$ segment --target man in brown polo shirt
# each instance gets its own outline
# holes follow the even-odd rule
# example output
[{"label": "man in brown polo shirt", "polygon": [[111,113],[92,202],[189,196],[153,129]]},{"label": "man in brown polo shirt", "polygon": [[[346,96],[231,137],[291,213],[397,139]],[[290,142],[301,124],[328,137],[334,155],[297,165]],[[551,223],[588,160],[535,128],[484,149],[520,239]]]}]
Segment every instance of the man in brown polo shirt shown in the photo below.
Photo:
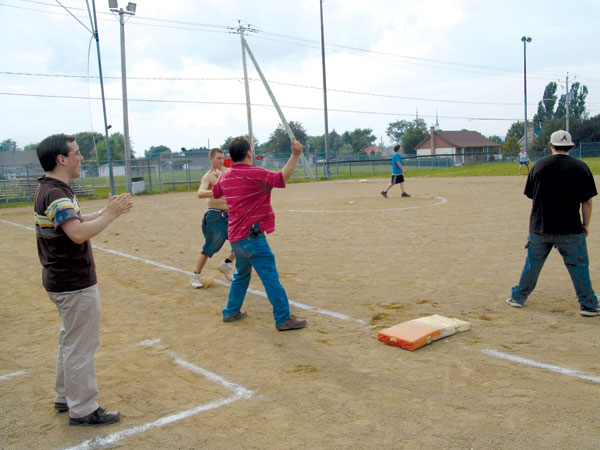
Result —
[{"label": "man in brown polo shirt", "polygon": [[129,212],[132,206],[131,197],[128,193],[110,197],[104,209],[91,214],[82,215],[76,198],[69,184],[70,180],[80,176],[80,165],[83,159],[74,137],[61,134],[45,138],[37,147],[37,156],[46,174],[39,178],[39,185],[35,194],[34,213],[38,252],[43,269],[42,276],[43,286],[51,300],[55,303],[61,317],[58,352],[56,364],[55,407],[59,412],[69,411],[69,425],[105,425],[117,422],[121,413],[107,411],[98,406],[96,400],[98,393],[94,364],[94,356],[99,346],[100,316],[100,299],[90,239],[102,231],[121,214]]}]

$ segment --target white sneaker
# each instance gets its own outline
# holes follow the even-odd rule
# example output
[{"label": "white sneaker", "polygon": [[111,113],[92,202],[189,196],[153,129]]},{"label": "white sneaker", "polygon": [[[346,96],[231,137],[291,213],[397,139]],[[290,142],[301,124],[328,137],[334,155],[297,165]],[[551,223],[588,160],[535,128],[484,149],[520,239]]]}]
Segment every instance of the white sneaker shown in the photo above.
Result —
[{"label": "white sneaker", "polygon": [[234,271],[233,264],[232,262],[228,263],[224,261],[218,268],[218,270],[222,272],[225,276],[227,280],[232,281],[233,279],[233,275]]},{"label": "white sneaker", "polygon": [[199,289],[204,287],[200,280],[200,278],[201,274],[197,273],[193,273],[189,283],[191,287],[196,288],[194,289]]}]

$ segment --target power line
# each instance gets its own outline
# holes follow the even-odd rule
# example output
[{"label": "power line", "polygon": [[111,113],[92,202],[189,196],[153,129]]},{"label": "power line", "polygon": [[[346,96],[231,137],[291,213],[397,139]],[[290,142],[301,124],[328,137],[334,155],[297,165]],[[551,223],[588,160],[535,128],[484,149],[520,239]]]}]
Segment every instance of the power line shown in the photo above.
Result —
[{"label": "power line", "polygon": [[[520,68],[512,68],[489,66],[415,57],[371,50],[337,44],[329,43],[326,47],[331,51],[346,53],[353,55],[359,54],[373,58],[392,60],[402,60],[402,63],[440,69],[487,75],[499,74],[505,76],[516,77],[520,76]],[[136,15],[136,21],[131,25],[151,26],[155,27],[208,32],[229,33],[229,27],[211,24],[146,17]],[[255,38],[320,49],[320,43],[310,39],[270,32],[261,30],[256,30],[264,36],[254,34]],[[530,70],[530,73],[547,74],[544,78],[531,76],[531,78],[545,79],[549,76],[554,77],[561,71],[552,71]],[[17,0],[22,2],[56,7],[56,5],[34,0]],[[29,9],[31,10],[54,14],[50,11]],[[74,10],[85,11],[84,9],[71,7]],[[171,26],[160,25],[156,23],[167,23]],[[153,23],[140,23],[140,21],[148,21]],[[108,13],[100,12],[100,14],[111,15]],[[183,27],[177,25],[187,25]],[[0,4],[7,6],[13,5]],[[480,72],[483,70],[488,72]]]},{"label": "power line", "polygon": [[[192,104],[226,105],[233,106],[245,106],[246,104],[242,102],[206,101],[192,100],[177,100],[155,99],[145,99],[129,98],[128,100],[134,102],[165,103]],[[83,100],[100,100],[100,97],[89,97],[79,96],[57,95],[18,93],[0,92],[0,95],[29,97],[42,98],[57,98]],[[413,117],[415,113],[405,113],[357,110],[333,109],[329,108],[330,111],[347,113],[351,113],[375,115],[396,116]],[[509,118],[469,117],[455,116],[445,116],[441,115],[436,117],[447,119],[477,120],[482,121],[516,121],[519,119]],[[280,105],[284,108],[289,109],[322,111],[322,108],[314,107],[287,105]],[[273,104],[266,104],[254,103],[255,106],[272,108]],[[122,98],[108,98],[107,96],[106,100],[113,101],[122,101]],[[420,117],[434,118],[437,116],[424,114]]]},{"label": "power line", "polygon": [[[328,91],[348,94],[386,98],[444,103],[481,105],[502,106],[522,106],[520,102],[511,103],[507,102],[487,102],[460,100],[427,98],[375,93],[329,88]],[[241,83],[242,79],[235,77],[142,77],[128,76],[128,80],[165,81],[237,81]],[[27,76],[55,77],[76,78],[86,79],[88,76],[78,75],[54,74],[47,74],[20,72],[16,72],[0,71],[0,74]],[[270,83],[275,84],[306,89],[321,90],[321,86],[312,86],[293,83],[274,81],[269,81]],[[121,77],[115,76],[105,76],[106,79],[121,79]],[[249,79],[252,81],[261,81],[256,79]],[[94,79],[99,77],[89,77]],[[531,104],[535,106],[537,103]]]}]

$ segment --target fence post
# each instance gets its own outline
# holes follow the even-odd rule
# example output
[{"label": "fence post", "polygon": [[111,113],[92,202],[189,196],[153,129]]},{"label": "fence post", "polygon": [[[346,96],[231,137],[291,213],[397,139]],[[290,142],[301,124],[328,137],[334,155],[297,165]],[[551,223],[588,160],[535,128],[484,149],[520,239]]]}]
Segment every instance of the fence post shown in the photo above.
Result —
[{"label": "fence post", "polygon": [[5,168],[6,167],[2,166],[2,172],[4,188],[5,202],[6,203],[8,204],[8,196],[7,185],[8,185],[6,176],[5,172]]},{"label": "fence post", "polygon": [[28,195],[28,201],[30,202],[32,201],[31,190],[31,183],[29,175],[29,165],[26,164],[25,166],[26,170],[27,187]]},{"label": "fence post", "polygon": [[152,161],[150,158],[147,162],[148,175],[150,192],[152,192],[153,191],[152,186],[151,167],[151,163]]},{"label": "fence post", "polygon": [[162,179],[161,164],[160,157],[159,160],[158,167],[157,171],[159,187],[159,190],[162,190]]}]

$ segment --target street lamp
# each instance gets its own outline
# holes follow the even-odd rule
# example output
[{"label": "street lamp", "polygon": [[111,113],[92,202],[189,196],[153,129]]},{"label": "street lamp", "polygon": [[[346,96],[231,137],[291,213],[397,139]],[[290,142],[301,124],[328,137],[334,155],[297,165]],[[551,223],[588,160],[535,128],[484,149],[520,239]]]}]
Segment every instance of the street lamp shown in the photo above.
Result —
[{"label": "street lamp", "polygon": [[327,96],[326,71],[325,58],[324,37],[323,14],[323,0],[319,0],[320,6],[320,14],[321,36],[322,65],[323,79],[324,112],[324,125],[325,131],[324,135],[325,153],[325,163],[324,178],[329,178],[330,174],[329,172],[328,129],[328,119]]},{"label": "street lamp", "polygon": [[122,80],[123,113],[124,129],[124,142],[127,192],[132,192],[131,168],[130,155],[130,142],[129,133],[127,97],[126,70],[125,36],[124,31],[124,16],[127,15],[134,16],[136,9],[136,4],[129,2],[124,10],[118,7],[118,0],[109,0],[109,8],[111,12],[119,14],[120,30],[121,58]]},{"label": "street lamp", "polygon": [[533,38],[524,36],[520,39],[522,40],[524,47],[524,138],[525,136],[524,143],[524,149],[526,153],[528,149],[528,141],[527,118],[527,90],[526,67],[526,44],[531,42]]}]

